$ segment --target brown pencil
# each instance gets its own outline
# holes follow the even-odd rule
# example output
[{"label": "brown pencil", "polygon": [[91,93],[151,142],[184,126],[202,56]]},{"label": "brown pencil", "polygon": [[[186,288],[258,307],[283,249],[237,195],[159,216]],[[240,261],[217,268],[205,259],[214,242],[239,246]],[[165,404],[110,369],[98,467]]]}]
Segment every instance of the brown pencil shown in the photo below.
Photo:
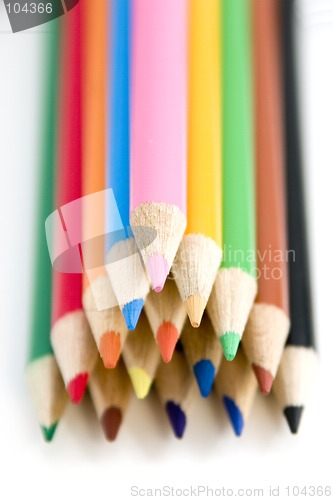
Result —
[{"label": "brown pencil", "polygon": [[287,256],[286,202],[284,171],[284,154],[282,100],[282,67],[280,53],[280,0],[253,0],[255,83],[256,160],[257,208],[257,235],[258,257],[257,261],[259,273],[257,299],[251,313],[243,339],[244,350],[255,371],[262,393],[269,394],[276,374],[290,326],[289,315]]},{"label": "brown pencil", "polygon": [[126,371],[123,361],[120,359],[116,367],[109,370],[105,368],[101,359],[99,359],[91,376],[89,384],[89,390],[98,418],[100,422],[106,438],[109,441],[115,441],[129,403],[132,392],[131,383]]}]

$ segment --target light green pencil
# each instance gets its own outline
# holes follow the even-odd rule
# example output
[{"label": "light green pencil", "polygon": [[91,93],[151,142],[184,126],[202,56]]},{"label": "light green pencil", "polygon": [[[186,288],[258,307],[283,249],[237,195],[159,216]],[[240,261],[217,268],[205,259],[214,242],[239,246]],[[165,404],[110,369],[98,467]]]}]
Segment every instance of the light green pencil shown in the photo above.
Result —
[{"label": "light green pencil", "polygon": [[27,374],[28,382],[39,422],[46,441],[52,440],[57,424],[64,410],[67,400],[66,391],[53,352],[50,341],[51,315],[51,274],[52,268],[45,235],[45,220],[53,212],[53,194],[55,163],[55,145],[57,106],[59,26],[59,21],[53,21],[48,24],[48,32],[45,36],[44,61],[44,79],[43,86],[44,92],[42,110],[41,152],[39,174],[39,186],[37,203],[38,209],[36,229],[35,266],[35,282],[33,294],[31,337]]},{"label": "light green pencil", "polygon": [[223,203],[222,211],[223,217],[223,259],[208,305],[208,310],[214,329],[220,340],[227,360],[234,359],[251,309],[257,292],[256,271],[255,197],[254,192],[254,160],[251,57],[251,0],[222,0],[221,36],[223,75],[222,104],[223,128],[222,195]]}]

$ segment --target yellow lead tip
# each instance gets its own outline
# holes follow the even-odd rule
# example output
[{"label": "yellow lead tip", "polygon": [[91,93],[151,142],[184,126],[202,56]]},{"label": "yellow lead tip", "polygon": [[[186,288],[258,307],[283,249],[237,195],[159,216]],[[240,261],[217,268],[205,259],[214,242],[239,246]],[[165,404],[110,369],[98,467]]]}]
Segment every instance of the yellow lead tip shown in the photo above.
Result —
[{"label": "yellow lead tip", "polygon": [[137,367],[133,367],[128,370],[132,383],[135,393],[138,399],[144,399],[148,394],[152,383],[152,379],[144,369]]}]

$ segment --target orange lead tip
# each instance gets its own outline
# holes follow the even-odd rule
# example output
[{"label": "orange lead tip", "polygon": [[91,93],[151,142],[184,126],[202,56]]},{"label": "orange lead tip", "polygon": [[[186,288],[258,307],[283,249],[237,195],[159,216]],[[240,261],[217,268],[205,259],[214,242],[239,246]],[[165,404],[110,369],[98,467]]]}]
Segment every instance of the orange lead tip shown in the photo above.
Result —
[{"label": "orange lead tip", "polygon": [[171,361],[174,350],[179,337],[179,333],[177,329],[173,324],[169,322],[164,322],[159,328],[157,332],[156,341],[158,345],[164,362],[168,363]]},{"label": "orange lead tip", "polygon": [[122,422],[122,413],[120,409],[115,407],[113,407],[106,409],[100,420],[105,436],[108,441],[113,441],[116,439],[120,426]]},{"label": "orange lead tip", "polygon": [[83,373],[78,375],[68,383],[67,388],[68,393],[72,403],[77,404],[79,404],[81,401],[85,392],[88,381],[89,376],[88,373]]},{"label": "orange lead tip", "polygon": [[257,365],[253,365],[253,369],[255,373],[261,391],[263,395],[267,395],[270,393],[274,379],[271,373],[263,368]]},{"label": "orange lead tip", "polygon": [[101,338],[100,342],[99,349],[105,368],[108,369],[114,368],[117,364],[121,351],[121,344],[120,337],[119,333],[113,331],[104,334]]}]

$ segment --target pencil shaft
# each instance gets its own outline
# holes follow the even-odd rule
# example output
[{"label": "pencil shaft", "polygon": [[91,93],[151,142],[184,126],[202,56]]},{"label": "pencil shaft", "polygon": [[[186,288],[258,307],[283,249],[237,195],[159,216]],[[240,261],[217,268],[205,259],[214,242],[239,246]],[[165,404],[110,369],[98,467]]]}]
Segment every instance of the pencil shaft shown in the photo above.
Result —
[{"label": "pencil shaft", "polygon": [[221,185],[221,84],[220,23],[220,0],[195,0],[190,2],[189,13],[189,107],[188,118],[189,122],[188,143],[188,222],[186,234],[201,233],[211,238],[221,247],[222,239]]},{"label": "pencil shaft", "polygon": [[[109,15],[110,22],[109,45],[109,87],[108,122],[108,152],[107,175],[107,187],[113,189],[119,212],[124,227],[129,227],[130,192],[129,171],[129,112],[130,40],[130,31],[132,0],[114,0],[111,4]],[[107,251],[112,245],[113,239],[110,234],[107,243]],[[108,210],[107,216],[112,218],[113,212]],[[124,233],[121,239],[125,239]]]},{"label": "pencil shaft", "polygon": [[[107,0],[101,0],[96,5],[87,0],[83,0],[81,5],[82,13],[82,134],[82,166],[83,170],[82,183],[82,194],[85,196],[102,191],[105,187],[106,137],[106,90],[107,76],[106,72],[107,56]],[[82,239],[88,243],[82,245],[82,251],[86,273],[83,285],[85,291],[90,284],[100,276],[107,274],[104,265],[104,237],[105,197],[101,194],[93,204],[82,203]],[[96,237],[93,244],[92,239]]]},{"label": "pencil shaft", "polygon": [[254,182],[253,143],[253,126],[251,58],[250,13],[250,0],[223,0],[223,9],[222,47],[223,53],[223,201],[223,241],[224,249],[223,268],[239,267],[254,277],[256,265]]},{"label": "pencil shaft", "polygon": [[254,27],[255,96],[256,150],[257,223],[258,263],[259,274],[257,303],[271,304],[281,309],[288,315],[289,309],[287,262],[287,231],[286,224],[284,164],[283,120],[282,107],[282,65],[280,50],[280,2],[275,0],[257,0],[253,1]]},{"label": "pencil shaft", "polygon": [[131,211],[140,204],[151,201],[166,203],[177,206],[185,215],[186,211],[186,159],[187,85],[186,81],[187,71],[186,51],[187,27],[187,0],[133,0],[133,41],[131,124]]},{"label": "pencil shaft", "polygon": [[294,40],[294,2],[283,0],[283,15],[284,29],[283,36],[284,70],[285,118],[285,129],[287,176],[288,222],[289,247],[294,253],[294,258],[289,259],[290,299],[291,329],[287,343],[291,345],[298,345],[308,347],[314,347],[314,340],[311,290],[309,270],[308,247],[308,242],[306,224],[306,212],[304,198],[301,143],[296,72],[296,62]]},{"label": "pencil shaft", "polygon": [[30,346],[29,355],[29,361],[53,352],[50,339],[51,317],[51,284],[52,268],[45,235],[45,221],[53,210],[53,195],[55,167],[55,146],[57,111],[58,57],[59,45],[59,22],[55,22],[47,38],[45,48],[45,83],[43,100],[44,104],[43,112],[40,169],[38,211],[36,231],[35,277]]},{"label": "pencil shaft", "polygon": [[[60,208],[72,201],[80,198],[82,194],[81,143],[81,19],[80,4],[75,9],[66,15],[62,20],[61,47],[61,69],[59,114],[57,160],[57,177],[55,203],[56,208]],[[52,320],[53,324],[67,313],[82,308],[81,296],[82,286],[82,273],[65,273],[54,269],[53,278],[53,305]],[[75,220],[72,225],[75,226],[75,230],[80,236],[82,223],[80,211],[77,211]]]}]

